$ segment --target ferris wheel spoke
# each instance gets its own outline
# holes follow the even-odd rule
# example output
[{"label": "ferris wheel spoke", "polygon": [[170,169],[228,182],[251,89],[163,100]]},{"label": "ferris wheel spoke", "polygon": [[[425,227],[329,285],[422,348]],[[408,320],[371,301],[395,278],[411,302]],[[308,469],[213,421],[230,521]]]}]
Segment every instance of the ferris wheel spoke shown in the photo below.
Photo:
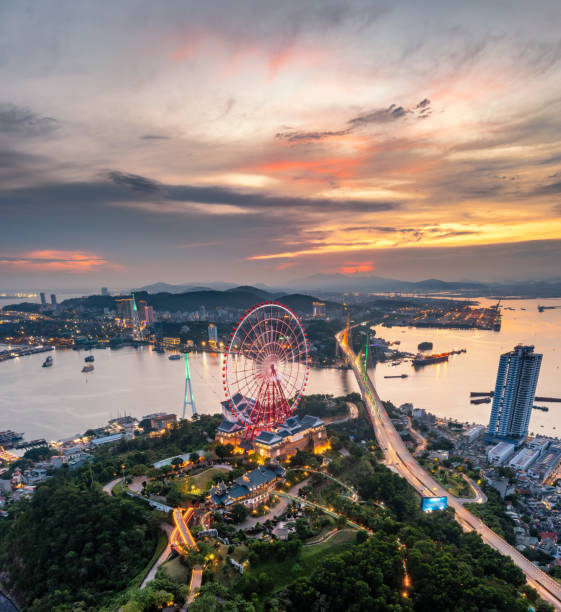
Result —
[{"label": "ferris wheel spoke", "polygon": [[[225,362],[225,380],[228,393],[231,399],[237,393],[241,394],[250,405],[237,416],[246,429],[246,435],[251,437],[261,429],[267,429],[278,425],[290,415],[307,381],[308,369],[308,354],[306,337],[298,318],[286,307],[276,304],[265,304],[255,308],[246,315],[235,328]],[[241,402],[238,402],[237,409],[241,408]]]}]

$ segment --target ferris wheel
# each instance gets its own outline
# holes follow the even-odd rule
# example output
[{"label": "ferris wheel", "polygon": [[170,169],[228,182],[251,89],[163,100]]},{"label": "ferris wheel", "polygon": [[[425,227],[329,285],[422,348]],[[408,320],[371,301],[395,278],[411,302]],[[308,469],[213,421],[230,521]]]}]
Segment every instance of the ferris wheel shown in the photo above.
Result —
[{"label": "ferris wheel", "polygon": [[228,348],[224,355],[222,371],[224,390],[230,411],[244,427],[246,437],[251,438],[264,430],[270,430],[284,422],[293,412],[300,401],[309,377],[309,343],[299,318],[288,307],[276,302],[267,302],[258,305],[247,311],[234,328]]}]

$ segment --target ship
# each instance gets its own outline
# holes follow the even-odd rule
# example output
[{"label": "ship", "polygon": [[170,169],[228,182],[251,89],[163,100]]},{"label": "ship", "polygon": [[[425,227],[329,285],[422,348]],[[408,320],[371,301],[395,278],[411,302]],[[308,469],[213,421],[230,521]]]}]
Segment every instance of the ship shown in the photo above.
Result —
[{"label": "ship", "polygon": [[547,412],[549,411],[549,408],[545,406],[539,406],[535,405],[534,404],[533,409],[542,411]]},{"label": "ship", "polygon": [[421,351],[432,350],[433,348],[433,343],[431,342],[426,341],[418,344],[418,350]]},{"label": "ship", "polygon": [[449,353],[447,352],[445,353],[434,354],[428,355],[423,355],[420,353],[412,360],[412,364],[414,367],[418,367],[446,361],[448,361],[449,357]]},{"label": "ship", "polygon": [[173,354],[168,357],[169,360],[177,360],[181,359],[181,355],[177,354]]},{"label": "ship", "polygon": [[538,307],[537,307],[539,312],[542,313],[546,310],[551,310],[556,308],[556,306],[552,306],[538,305]]},{"label": "ship", "polygon": [[471,404],[477,405],[491,402],[491,398],[487,396],[488,397],[484,397],[472,399],[470,400]]},{"label": "ship", "polygon": [[90,364],[88,364],[83,367],[81,371],[82,373],[86,373],[90,372],[94,370],[94,366]]},{"label": "ship", "polygon": [[23,433],[18,433],[11,430],[6,430],[4,431],[0,431],[0,444],[4,449],[8,449],[13,448],[15,444],[23,439]]},{"label": "ship", "polygon": [[95,359],[93,355],[87,355],[84,360],[86,363],[90,363],[95,361]]},{"label": "ship", "polygon": [[50,356],[48,356],[45,360],[42,365],[43,368],[50,367],[53,365],[53,358]]}]

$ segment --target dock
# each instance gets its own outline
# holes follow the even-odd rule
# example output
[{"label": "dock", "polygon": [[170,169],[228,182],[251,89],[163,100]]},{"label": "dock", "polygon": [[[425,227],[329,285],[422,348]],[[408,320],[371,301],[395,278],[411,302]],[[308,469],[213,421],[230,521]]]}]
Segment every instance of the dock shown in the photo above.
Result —
[{"label": "dock", "polygon": [[[534,400],[538,402],[553,403],[561,403],[561,398],[549,397],[539,396],[535,396]],[[470,392],[470,397],[475,398],[494,397],[494,390],[489,392]]]}]

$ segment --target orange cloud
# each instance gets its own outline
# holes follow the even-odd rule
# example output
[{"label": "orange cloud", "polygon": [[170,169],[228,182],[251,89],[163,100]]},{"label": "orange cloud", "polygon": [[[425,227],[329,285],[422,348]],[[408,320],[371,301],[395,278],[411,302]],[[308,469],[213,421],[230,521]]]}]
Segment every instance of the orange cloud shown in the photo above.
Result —
[{"label": "orange cloud", "polygon": [[374,270],[374,264],[371,262],[362,262],[360,263],[347,263],[340,267],[338,271],[343,274],[352,275],[362,273],[370,272]]},{"label": "orange cloud", "polygon": [[263,172],[269,174],[297,174],[307,173],[313,177],[327,177],[329,176],[344,179],[354,178],[357,174],[357,169],[362,165],[363,160],[359,158],[337,157],[327,157],[308,161],[304,160],[281,159],[257,165],[252,169],[258,172]]},{"label": "orange cloud", "polygon": [[111,264],[106,260],[94,254],[78,251],[52,250],[37,250],[14,256],[9,255],[5,256],[0,255],[0,266],[24,269],[38,271],[59,271],[73,273],[87,273],[104,266],[119,267]]}]

